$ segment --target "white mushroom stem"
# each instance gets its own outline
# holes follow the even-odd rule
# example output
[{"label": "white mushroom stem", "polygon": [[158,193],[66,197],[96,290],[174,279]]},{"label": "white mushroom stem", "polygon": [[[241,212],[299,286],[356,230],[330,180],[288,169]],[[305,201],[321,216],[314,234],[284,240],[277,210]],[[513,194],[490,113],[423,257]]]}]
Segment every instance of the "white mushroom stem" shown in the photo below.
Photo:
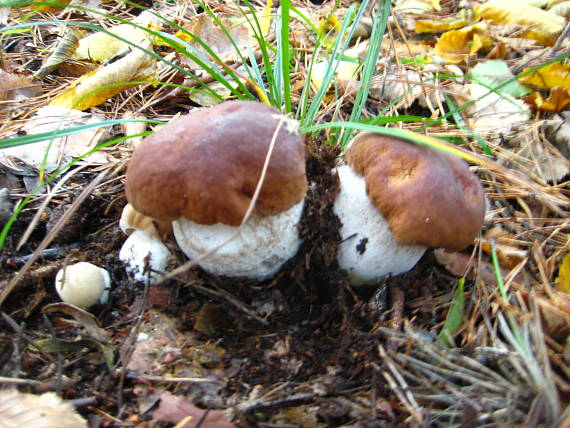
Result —
[{"label": "white mushroom stem", "polygon": [[111,285],[109,273],[104,269],[87,262],[81,262],[76,264],[70,265],[59,271],[56,276],[55,283],[56,290],[61,299],[66,303],[74,305],[83,309],[87,309],[97,303],[107,303],[109,292]]},{"label": "white mushroom stem", "polygon": [[155,278],[159,276],[164,272],[171,254],[168,249],[157,236],[149,234],[146,230],[141,230],[137,229],[132,232],[123,245],[120,251],[119,256],[120,260],[125,263],[127,272],[132,273],[135,280],[144,282],[147,276],[145,272],[145,267],[148,261],[148,266],[151,270],[150,277]]},{"label": "white mushroom stem", "polygon": [[[272,216],[262,217],[253,216],[240,228],[219,223],[212,225],[202,225],[186,219],[180,219],[173,222],[173,229],[176,240],[183,251],[191,260],[210,252],[229,240],[225,245],[199,262],[200,266],[205,270],[214,274],[235,277],[247,277],[259,279],[264,279],[276,273],[285,262],[296,254],[302,242],[299,237],[298,226],[302,214],[304,202],[300,202],[288,210]],[[231,239],[239,231],[238,235]]]},{"label": "white mushroom stem", "polygon": [[341,268],[347,271],[353,285],[361,285],[372,282],[388,275],[395,275],[403,273],[413,268],[425,252],[426,247],[413,245],[397,245],[387,222],[370,200],[366,192],[365,178],[355,173],[347,164],[336,168],[340,181],[340,190],[334,205],[334,211],[342,223],[340,233],[342,241],[338,251],[338,261]]}]

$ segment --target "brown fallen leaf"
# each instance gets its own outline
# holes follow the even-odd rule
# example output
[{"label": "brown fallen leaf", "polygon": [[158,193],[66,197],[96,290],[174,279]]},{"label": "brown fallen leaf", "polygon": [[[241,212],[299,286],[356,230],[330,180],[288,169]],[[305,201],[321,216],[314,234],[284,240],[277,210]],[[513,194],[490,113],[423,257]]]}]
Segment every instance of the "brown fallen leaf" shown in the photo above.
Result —
[{"label": "brown fallen leaf", "polygon": [[21,101],[39,94],[39,85],[32,83],[30,79],[27,76],[10,73],[0,69],[0,101],[10,100],[11,101]]},{"label": "brown fallen leaf", "polygon": [[535,92],[528,96],[523,98],[526,103],[530,105],[532,109],[553,112],[559,112],[565,109],[570,103],[570,88],[555,87],[550,91],[549,95],[545,100],[539,92]]},{"label": "brown fallen leaf", "polygon": [[[106,66],[100,68],[84,76],[72,83],[70,88],[51,102],[51,106],[60,106],[72,109],[83,110],[99,105],[121,92],[138,84],[133,82],[151,82],[157,80],[157,60],[140,49],[135,49],[124,57]],[[149,41],[140,46],[148,50],[153,50]]]},{"label": "brown fallen leaf", "polygon": [[[447,269],[451,273],[459,277],[465,277],[470,280],[474,280],[478,278],[487,284],[491,285],[495,285],[498,283],[492,263],[487,261],[482,261],[475,266],[473,264],[470,255],[456,252],[455,253],[440,249],[434,251],[437,262]],[[509,269],[501,269],[501,274],[503,278],[509,273]],[[511,284],[517,288],[522,287],[515,279]]]},{"label": "brown fallen leaf", "polygon": [[563,30],[566,23],[564,18],[557,15],[517,0],[491,0],[481,5],[475,7],[476,16],[484,19],[498,25],[516,25],[522,27],[526,33],[524,37],[539,41],[545,45],[552,45],[555,41],[558,34]]},{"label": "brown fallen leaf", "polygon": [[207,410],[198,408],[185,397],[173,394],[169,392],[162,393],[159,408],[153,412],[153,417],[158,420],[176,424],[186,418],[188,419],[185,424],[181,425],[180,428],[188,428],[195,427],[205,414],[205,418],[201,423],[200,428],[233,428],[236,426],[229,421],[223,412],[219,410]]},{"label": "brown fallen leaf", "polygon": [[440,56],[452,64],[457,64],[467,60],[471,54],[473,55],[482,49],[493,47],[493,41],[487,34],[487,26],[482,23],[474,25],[457,30],[448,31],[441,35],[434,49],[435,54]]}]

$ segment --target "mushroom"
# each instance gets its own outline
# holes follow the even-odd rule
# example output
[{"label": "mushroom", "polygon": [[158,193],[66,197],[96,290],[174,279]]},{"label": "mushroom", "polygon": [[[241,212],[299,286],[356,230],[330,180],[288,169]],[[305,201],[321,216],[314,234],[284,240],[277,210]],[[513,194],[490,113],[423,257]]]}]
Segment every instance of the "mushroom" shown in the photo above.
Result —
[{"label": "mushroom", "polygon": [[440,151],[395,138],[372,133],[360,133],[352,140],[345,153],[346,164],[336,168],[340,182],[340,190],[334,204],[334,211],[342,223],[340,233],[342,241],[339,247],[338,258],[339,265],[347,271],[354,285],[365,284],[389,275],[396,275],[412,269],[422,256],[428,247],[458,251],[470,245],[481,229],[485,214],[485,200],[481,183],[463,160]]},{"label": "mushroom", "polygon": [[[241,276],[262,279],[274,274],[290,258],[295,255],[301,243],[297,228],[302,213],[307,184],[305,173],[305,150],[297,122],[280,114],[278,110],[261,103],[249,101],[229,101],[208,109],[197,110],[165,126],[142,142],[135,151],[128,167],[126,181],[126,197],[136,210],[156,220],[173,222],[174,235],[179,246],[190,259],[202,258],[198,261],[202,268],[211,273],[235,277]],[[251,216],[242,225],[262,174],[267,155],[270,154],[261,189]],[[272,142],[276,129],[280,126],[271,152]]]},{"label": "mushroom", "polygon": [[143,282],[147,279],[145,267],[150,268],[149,278],[156,278],[164,271],[172,254],[167,247],[161,240],[160,236],[168,233],[171,228],[171,224],[158,223],[156,227],[152,219],[135,210],[131,204],[127,204],[124,208],[119,223],[120,228],[128,237],[121,248],[118,258],[126,264],[126,271],[132,274],[135,280]]},{"label": "mushroom", "polygon": [[88,262],[81,262],[64,267],[56,274],[55,287],[58,294],[63,301],[83,309],[87,309],[97,303],[103,304],[107,302],[111,283],[109,274],[106,270]]}]

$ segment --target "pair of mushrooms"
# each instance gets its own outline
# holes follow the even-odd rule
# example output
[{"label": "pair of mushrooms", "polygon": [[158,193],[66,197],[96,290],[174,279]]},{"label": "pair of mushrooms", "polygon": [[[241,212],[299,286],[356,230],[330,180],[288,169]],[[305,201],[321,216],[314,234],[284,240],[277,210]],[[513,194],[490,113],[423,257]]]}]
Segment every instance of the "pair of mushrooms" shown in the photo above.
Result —
[{"label": "pair of mushrooms", "polygon": [[[276,273],[285,262],[296,254],[301,244],[298,229],[308,185],[305,170],[305,147],[296,122],[283,116],[274,108],[252,101],[229,101],[208,109],[200,109],[165,126],[142,142],[135,151],[128,167],[126,182],[127,199],[137,211],[162,223],[171,223],[177,243],[190,260],[219,249],[199,262],[202,268],[214,274],[262,279]],[[461,159],[401,140],[370,133],[363,133],[354,138],[344,154],[345,163],[336,169],[340,182],[340,191],[334,205],[334,211],[342,223],[338,262],[348,273],[354,284],[368,283],[382,277],[406,272],[414,266],[428,247],[442,247],[458,251],[471,244],[481,228],[485,212],[484,194],[480,182]],[[261,178],[262,184],[251,215],[242,225]]]}]

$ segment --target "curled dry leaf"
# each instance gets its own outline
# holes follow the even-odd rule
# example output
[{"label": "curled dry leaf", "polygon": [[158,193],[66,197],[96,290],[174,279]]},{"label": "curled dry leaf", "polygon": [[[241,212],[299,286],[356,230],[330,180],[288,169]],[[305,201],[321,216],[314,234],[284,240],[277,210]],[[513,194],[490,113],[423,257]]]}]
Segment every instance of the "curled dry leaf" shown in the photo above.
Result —
[{"label": "curled dry leaf", "polygon": [[54,303],[46,306],[42,309],[42,313],[47,314],[58,312],[64,313],[74,318],[76,324],[83,328],[87,334],[96,340],[105,344],[109,344],[111,338],[110,333],[100,327],[95,317],[90,313],[75,306],[64,303]]},{"label": "curled dry leaf", "polygon": [[[132,46],[139,46],[146,43],[149,39],[150,33],[144,29],[147,29],[156,31],[161,29],[161,24],[157,17],[148,11],[144,11],[136,18],[132,22],[134,24],[122,24],[111,28],[106,32],[97,32],[81,39],[73,55],[72,59],[77,60],[89,60],[101,63],[109,60]],[[119,40],[117,37],[124,39],[125,41]],[[135,24],[143,28],[132,25]]]},{"label": "curled dry leaf", "polygon": [[498,227],[495,227],[485,232],[482,239],[480,240],[481,246],[484,252],[490,255],[492,251],[491,246],[491,241],[495,241],[495,248],[500,263],[504,268],[512,269],[528,256],[528,251],[522,249],[510,243],[515,238],[504,230]]},{"label": "curled dry leaf", "polygon": [[530,105],[532,109],[556,113],[565,109],[570,103],[570,88],[556,87],[550,91],[549,95],[545,100],[540,92],[536,92],[524,98],[525,102]]},{"label": "curled dry leaf", "polygon": [[[8,101],[19,102],[38,95],[39,93],[39,85],[32,83],[30,79],[27,76],[10,73],[0,69],[0,101]],[[4,104],[0,104],[2,109],[5,108]]]},{"label": "curled dry leaf", "polygon": [[[64,137],[41,141],[35,143],[7,148],[0,150],[0,159],[15,158],[38,169],[43,165],[48,170],[56,168],[61,162],[65,162],[84,154],[95,147],[100,141],[108,136],[110,127],[89,128],[90,129]],[[88,124],[95,124],[105,119],[101,116],[63,107],[55,106],[46,106],[39,109],[34,116],[27,120],[23,130],[28,134],[36,134],[61,130]],[[107,157],[105,153],[97,151],[84,158],[85,161],[93,163],[107,163]]]},{"label": "curled dry leaf", "polygon": [[415,26],[415,33],[429,33],[444,32],[454,30],[458,30],[474,23],[464,17],[459,17],[459,18],[431,20],[417,20]]},{"label": "curled dry leaf", "polygon": [[171,422],[176,424],[185,418],[189,418],[185,424],[179,428],[188,428],[195,427],[198,422],[202,420],[205,414],[205,418],[201,423],[201,428],[233,428],[236,426],[229,421],[223,412],[219,410],[207,410],[198,408],[183,396],[175,395],[169,392],[162,393],[159,408],[153,413],[153,417],[161,421]]},{"label": "curled dry leaf", "polygon": [[522,27],[526,32],[525,37],[538,41],[546,45],[550,45],[554,43],[558,34],[563,30],[566,23],[564,18],[548,11],[526,4],[517,0],[491,0],[475,8],[476,16],[499,25],[516,25]]},{"label": "curled dry leaf", "polygon": [[[433,250],[437,262],[453,275],[460,277],[464,277],[470,280],[474,280],[478,279],[490,285],[497,286],[497,279],[491,262],[487,261],[482,261],[478,263],[474,262],[470,255],[457,252],[450,252],[442,249]],[[508,275],[509,270],[501,268],[501,274],[503,278]],[[518,283],[513,281],[513,285],[521,286]]]},{"label": "curled dry leaf", "polygon": [[482,49],[493,47],[493,41],[487,34],[487,26],[482,23],[456,30],[449,31],[441,35],[434,49],[435,54],[440,56],[451,64],[457,64],[467,60],[469,55],[473,55]]},{"label": "curled dry leaf", "polygon": [[[51,101],[50,105],[83,110],[99,105],[121,92],[138,84],[133,82],[153,82],[157,80],[157,63],[155,58],[140,49],[135,49],[119,60],[96,70],[82,77],[73,83],[69,89]],[[140,46],[148,50],[152,48],[149,41]]]},{"label": "curled dry leaf", "polygon": [[72,405],[63,401],[55,394],[50,392],[39,395],[21,393],[15,390],[4,390],[0,392],[0,426],[4,428],[25,428],[29,427],[40,428],[87,428],[87,422],[79,415],[78,415]]},{"label": "curled dry leaf", "polygon": [[426,12],[437,11],[441,11],[440,0],[398,0],[396,2],[394,10],[401,13],[412,14],[422,14]]},{"label": "curled dry leaf", "polygon": [[564,1],[553,6],[549,11],[554,14],[562,17],[566,19],[570,19],[570,1]]},{"label": "curled dry leaf", "polygon": [[[218,18],[220,23],[226,30],[231,38],[230,40],[214,19],[207,15],[197,20],[192,21],[189,25],[185,26],[183,31],[177,32],[175,36],[187,43],[198,52],[206,57],[211,58],[208,53],[194,38],[199,39],[213,51],[222,61],[227,62],[241,61],[239,54],[245,55],[247,48],[250,43],[250,33],[247,26],[242,23],[237,25],[228,18]],[[200,66],[185,56],[180,59],[185,62],[191,69],[198,70]],[[239,51],[241,52],[236,52],[236,46]]]}]

